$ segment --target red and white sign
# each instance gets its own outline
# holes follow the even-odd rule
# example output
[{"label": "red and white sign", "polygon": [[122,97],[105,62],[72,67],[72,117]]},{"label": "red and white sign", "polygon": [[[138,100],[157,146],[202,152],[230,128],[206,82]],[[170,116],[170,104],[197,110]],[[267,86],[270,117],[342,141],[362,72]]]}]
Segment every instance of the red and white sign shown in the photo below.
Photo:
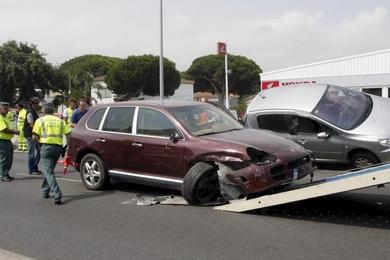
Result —
[{"label": "red and white sign", "polygon": [[227,43],[219,42],[217,44],[217,50],[218,54],[223,55],[225,55],[227,53],[226,44]]},{"label": "red and white sign", "polygon": [[317,82],[312,80],[300,81],[284,81],[282,82],[278,80],[273,80],[275,81],[262,81],[261,84],[261,90],[282,86],[296,85],[309,84],[314,84]]},{"label": "red and white sign", "polygon": [[262,81],[261,84],[261,90],[263,90],[276,87],[280,86],[280,82],[278,81]]}]

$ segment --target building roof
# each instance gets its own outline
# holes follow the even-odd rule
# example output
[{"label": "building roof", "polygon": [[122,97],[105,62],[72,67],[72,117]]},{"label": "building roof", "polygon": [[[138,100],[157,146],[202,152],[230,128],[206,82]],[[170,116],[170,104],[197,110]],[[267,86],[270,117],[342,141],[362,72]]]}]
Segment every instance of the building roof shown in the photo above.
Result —
[{"label": "building roof", "polygon": [[390,73],[390,49],[344,57],[312,63],[275,70],[262,73],[260,75],[262,81],[266,80],[289,79],[297,79],[319,77],[321,77],[355,75],[381,74]]},{"label": "building roof", "polygon": [[103,76],[99,76],[94,78],[94,82],[104,82],[105,81],[105,77],[106,77],[104,74]]},{"label": "building roof", "polygon": [[[193,96],[195,98],[193,99],[198,99],[203,97],[212,98],[218,98],[218,95],[205,91],[207,92],[195,92]],[[230,93],[229,96],[229,97],[234,98],[238,98],[241,96],[234,94]]]}]

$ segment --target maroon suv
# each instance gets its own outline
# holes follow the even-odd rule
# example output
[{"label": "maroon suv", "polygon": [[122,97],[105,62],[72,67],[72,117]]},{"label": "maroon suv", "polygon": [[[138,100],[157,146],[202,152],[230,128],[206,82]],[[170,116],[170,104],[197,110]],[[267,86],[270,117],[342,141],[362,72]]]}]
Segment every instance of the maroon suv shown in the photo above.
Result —
[{"label": "maroon suv", "polygon": [[83,183],[88,189],[97,190],[102,189],[109,181],[111,176],[127,177],[131,182],[181,190],[183,197],[190,203],[195,204],[211,202],[221,195],[227,199],[237,199],[297,180],[312,172],[310,152],[295,143],[277,136],[268,131],[247,129],[226,113],[212,105],[198,102],[129,102],[99,105],[90,109],[77,125],[71,136],[70,149],[72,160],[77,163]]}]

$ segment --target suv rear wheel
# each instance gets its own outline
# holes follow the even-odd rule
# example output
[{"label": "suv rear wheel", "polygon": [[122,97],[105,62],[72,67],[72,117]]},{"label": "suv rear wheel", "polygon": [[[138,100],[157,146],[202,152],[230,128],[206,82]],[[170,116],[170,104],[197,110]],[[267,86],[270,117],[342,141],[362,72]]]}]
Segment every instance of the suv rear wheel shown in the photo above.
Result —
[{"label": "suv rear wheel", "polygon": [[211,202],[216,200],[220,193],[218,176],[216,170],[214,166],[204,162],[199,162],[192,166],[187,173],[183,181],[182,192],[183,197],[191,204],[202,204]]},{"label": "suv rear wheel", "polygon": [[107,174],[102,161],[100,157],[95,154],[90,153],[84,156],[81,161],[80,166],[80,175],[84,186],[91,190],[100,190],[104,188],[109,182],[109,177]]}]

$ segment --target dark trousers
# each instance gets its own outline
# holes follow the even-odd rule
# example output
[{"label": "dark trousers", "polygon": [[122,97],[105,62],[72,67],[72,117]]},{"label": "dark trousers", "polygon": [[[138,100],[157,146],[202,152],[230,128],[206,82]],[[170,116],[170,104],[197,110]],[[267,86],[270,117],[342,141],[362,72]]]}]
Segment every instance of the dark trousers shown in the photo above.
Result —
[{"label": "dark trousers", "polygon": [[10,140],[6,140],[0,139],[0,177],[2,178],[8,176],[9,176],[9,172],[12,166],[13,160],[13,145],[11,141]]},{"label": "dark trousers", "polygon": [[40,159],[40,144],[31,137],[27,137],[28,151],[28,168],[29,174],[32,174],[32,172],[37,171],[38,171],[38,166]]},{"label": "dark trousers", "polygon": [[42,190],[43,194],[49,194],[50,190],[52,192],[55,199],[59,199],[62,197],[62,193],[58,185],[54,172],[57,162],[61,154],[63,149],[61,146],[57,145],[43,144],[41,148],[41,159],[43,164],[44,170],[44,174],[45,178],[42,184]]}]

